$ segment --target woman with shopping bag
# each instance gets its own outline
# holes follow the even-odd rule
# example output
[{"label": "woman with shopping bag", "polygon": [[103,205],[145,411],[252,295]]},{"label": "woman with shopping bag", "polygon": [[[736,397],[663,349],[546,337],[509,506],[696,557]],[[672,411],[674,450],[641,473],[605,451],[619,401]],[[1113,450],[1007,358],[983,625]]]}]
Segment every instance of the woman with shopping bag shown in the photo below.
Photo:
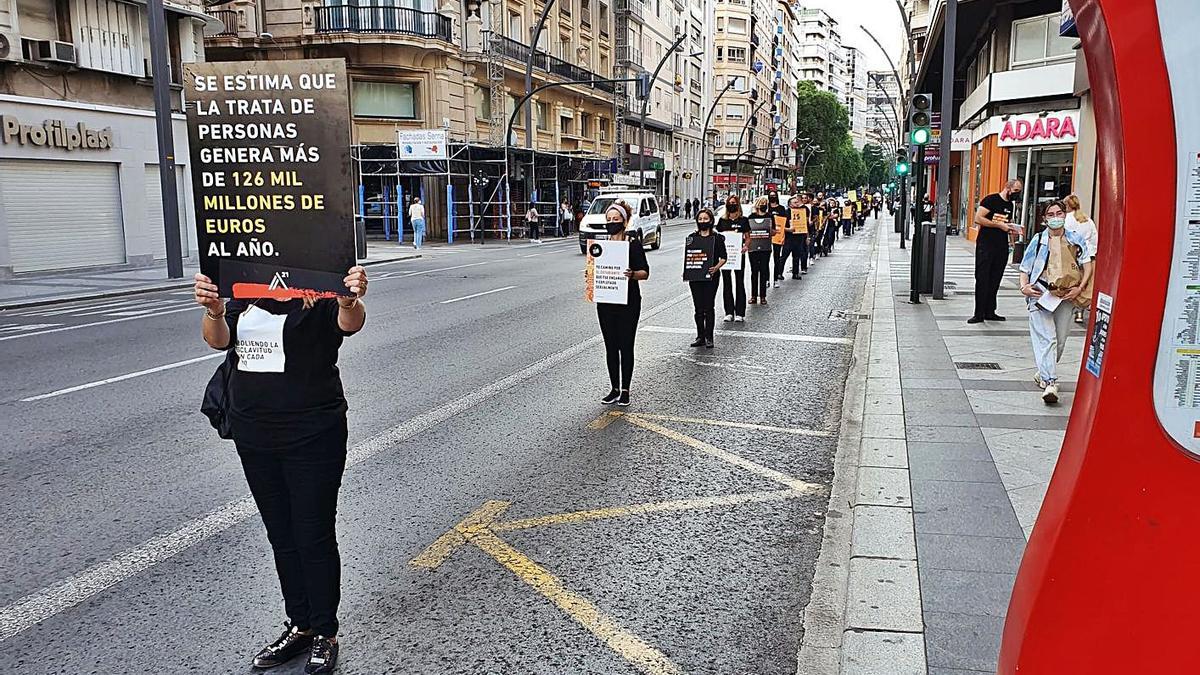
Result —
[{"label": "woman with shopping bag", "polygon": [[1056,363],[1061,359],[1072,321],[1073,308],[1087,301],[1083,296],[1093,273],[1093,252],[1089,250],[1087,240],[1077,233],[1066,229],[1066,207],[1061,201],[1049,203],[1044,212],[1045,229],[1036,234],[1027,245],[1020,267],[1021,293],[1026,296],[1030,321],[1030,333],[1037,370],[1035,381],[1041,390],[1044,403],[1051,404],[1058,402]]}]

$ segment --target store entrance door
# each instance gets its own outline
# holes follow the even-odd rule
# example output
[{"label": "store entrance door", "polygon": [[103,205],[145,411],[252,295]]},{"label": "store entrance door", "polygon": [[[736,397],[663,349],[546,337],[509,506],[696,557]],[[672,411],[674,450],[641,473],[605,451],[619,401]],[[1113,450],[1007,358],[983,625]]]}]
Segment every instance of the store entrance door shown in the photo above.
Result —
[{"label": "store entrance door", "polygon": [[[1025,183],[1024,190],[1023,207],[1020,216],[1020,223],[1036,225],[1040,221],[1046,205],[1053,201],[1064,198],[1071,193],[1073,186],[1074,154],[1073,146],[1056,146],[1052,147],[1033,147],[1023,152],[1012,152],[1015,165],[1009,176],[1022,179]],[[1034,227],[1026,227],[1026,241],[1033,233]]]}]

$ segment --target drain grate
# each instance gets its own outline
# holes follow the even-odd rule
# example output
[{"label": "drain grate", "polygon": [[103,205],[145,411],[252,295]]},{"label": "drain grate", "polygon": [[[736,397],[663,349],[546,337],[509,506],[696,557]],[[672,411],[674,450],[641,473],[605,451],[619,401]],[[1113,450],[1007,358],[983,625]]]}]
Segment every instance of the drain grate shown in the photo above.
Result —
[{"label": "drain grate", "polygon": [[828,317],[831,320],[859,321],[868,319],[871,315],[863,313],[849,312],[842,310],[831,310]]},{"label": "drain grate", "polygon": [[954,364],[957,369],[970,370],[1002,370],[1001,366],[997,363],[993,362],[954,362]]}]

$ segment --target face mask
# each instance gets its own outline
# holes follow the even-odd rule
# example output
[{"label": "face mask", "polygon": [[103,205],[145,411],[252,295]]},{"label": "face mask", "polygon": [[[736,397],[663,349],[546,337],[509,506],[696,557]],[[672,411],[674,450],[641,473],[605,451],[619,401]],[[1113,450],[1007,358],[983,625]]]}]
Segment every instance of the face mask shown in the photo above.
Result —
[{"label": "face mask", "polygon": [[1021,196],[1021,191],[1015,191],[1010,193],[1009,197],[1009,201],[1015,202],[1020,200]]},{"label": "face mask", "polygon": [[697,226],[699,231],[705,231],[711,229],[712,225],[711,221],[704,220],[706,221],[697,221]]},{"label": "face mask", "polygon": [[611,221],[606,221],[605,226],[607,231],[610,235],[614,235],[623,231],[625,227],[623,223],[618,221],[615,222]]},{"label": "face mask", "polygon": [[1065,225],[1065,217],[1053,217],[1047,219],[1046,224],[1048,228],[1055,230],[1062,229]]}]

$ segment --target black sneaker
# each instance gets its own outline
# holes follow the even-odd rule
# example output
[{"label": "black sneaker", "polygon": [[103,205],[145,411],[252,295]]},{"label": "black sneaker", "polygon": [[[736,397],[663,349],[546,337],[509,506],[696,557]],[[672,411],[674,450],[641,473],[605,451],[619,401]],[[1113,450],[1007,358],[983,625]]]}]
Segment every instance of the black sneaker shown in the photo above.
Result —
[{"label": "black sneaker", "polygon": [[630,405],[630,392],[627,390],[622,390],[619,395],[618,404],[619,406],[626,407]]},{"label": "black sneaker", "polygon": [[619,391],[616,389],[611,389],[609,393],[601,399],[601,403],[606,405],[610,405],[617,402],[620,395]]},{"label": "black sneaker", "polygon": [[318,635],[313,639],[309,658],[304,671],[305,675],[324,675],[333,672],[336,666],[339,648],[338,643],[333,639]]},{"label": "black sneaker", "polygon": [[703,338],[699,337],[689,344],[690,347],[699,347],[703,346],[705,342]]},{"label": "black sneaker", "polygon": [[999,321],[1001,322],[1006,321],[1006,317],[996,314],[992,314],[985,317],[986,320],[991,321]]},{"label": "black sneaker", "polygon": [[965,322],[971,324],[976,324],[981,323],[985,320],[981,317],[972,316]]},{"label": "black sneaker", "polygon": [[711,349],[714,348],[714,341],[711,339],[707,339],[709,340],[705,340],[704,345],[707,349]]},{"label": "black sneaker", "polygon": [[260,669],[268,669],[282,665],[309,649],[313,642],[314,635],[300,632],[288,623],[284,623],[285,631],[277,640],[264,647],[253,659],[253,667]]}]

